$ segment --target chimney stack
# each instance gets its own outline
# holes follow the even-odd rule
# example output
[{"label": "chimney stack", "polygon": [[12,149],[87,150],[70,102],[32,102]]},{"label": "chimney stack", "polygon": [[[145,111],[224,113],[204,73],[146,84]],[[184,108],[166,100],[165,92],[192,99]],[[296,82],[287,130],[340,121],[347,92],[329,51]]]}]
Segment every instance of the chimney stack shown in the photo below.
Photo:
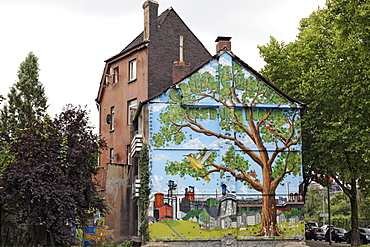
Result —
[{"label": "chimney stack", "polygon": [[173,82],[178,82],[190,73],[190,64],[186,64],[184,61],[184,37],[182,36],[180,36],[179,53],[179,62],[174,62],[173,68],[172,75]]},{"label": "chimney stack", "polygon": [[218,42],[216,46],[216,53],[220,52],[221,50],[224,51],[231,51],[231,37],[218,36],[216,40],[214,41],[217,42]]},{"label": "chimney stack", "polygon": [[157,29],[158,9],[159,5],[156,1],[152,0],[148,0],[143,4],[144,14],[144,35],[143,39],[145,40],[149,40],[154,31]]}]

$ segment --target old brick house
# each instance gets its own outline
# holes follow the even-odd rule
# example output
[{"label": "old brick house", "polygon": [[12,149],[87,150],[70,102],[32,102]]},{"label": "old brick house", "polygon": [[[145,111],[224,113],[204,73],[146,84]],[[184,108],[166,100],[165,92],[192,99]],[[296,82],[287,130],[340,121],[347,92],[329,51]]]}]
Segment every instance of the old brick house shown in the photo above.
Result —
[{"label": "old brick house", "polygon": [[102,152],[99,158],[99,163],[102,168],[97,178],[103,195],[105,195],[110,210],[106,217],[106,223],[110,229],[114,230],[115,239],[134,239],[138,234],[138,210],[135,201],[135,192],[133,188],[138,174],[137,160],[135,156],[140,145],[141,132],[137,132],[132,135],[130,131],[131,127],[131,120],[139,103],[158,94],[199,66],[212,57],[202,44],[173,9],[169,8],[158,16],[158,3],[152,0],[148,0],[143,4],[144,14],[144,31],[140,34],[120,52],[105,61],[105,65],[96,101],[99,109],[99,130],[101,135],[107,142],[108,148]]}]

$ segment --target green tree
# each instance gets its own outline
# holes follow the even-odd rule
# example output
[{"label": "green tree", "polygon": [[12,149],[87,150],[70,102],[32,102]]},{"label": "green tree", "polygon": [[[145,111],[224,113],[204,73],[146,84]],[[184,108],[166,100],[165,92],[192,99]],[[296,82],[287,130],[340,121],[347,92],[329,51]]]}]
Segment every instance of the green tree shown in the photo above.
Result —
[{"label": "green tree", "polygon": [[[100,168],[98,165],[98,157],[100,150],[106,148],[106,143],[100,139],[98,134],[94,133],[94,128],[89,119],[89,112],[85,109],[68,104],[59,115],[54,118],[53,122],[60,140],[59,159],[59,165],[62,166],[65,172],[64,180],[67,184],[65,194],[66,200],[59,203],[66,207],[74,206],[74,211],[68,211],[70,217],[64,214],[65,219],[73,219],[73,214],[77,221],[75,227],[84,228],[87,224],[89,219],[92,215],[98,209],[103,215],[106,207],[103,199],[98,193],[96,189],[96,183],[93,178],[97,173]],[[69,234],[71,229],[64,228]],[[62,242],[68,239],[61,239]]]},{"label": "green tree", "polygon": [[[47,102],[42,84],[38,80],[39,74],[38,59],[33,53],[29,53],[24,62],[22,62],[17,73],[18,77],[18,82],[15,83],[10,90],[7,96],[8,100],[6,102],[4,97],[0,95],[0,103],[2,103],[2,108],[0,111],[0,190],[3,186],[2,181],[2,174],[3,170],[14,162],[14,153],[10,152],[11,144],[15,139],[20,137],[25,129],[41,120],[46,116]],[[0,198],[0,242],[3,242],[2,239],[4,232],[2,226],[7,225],[11,225],[10,218],[5,219],[4,214],[8,210],[4,208],[4,199]]]},{"label": "green tree", "polygon": [[287,219],[288,219],[293,216],[298,216],[299,218],[301,217],[303,213],[302,210],[296,208],[292,208],[290,209],[292,210],[283,212],[286,218]]},{"label": "green tree", "polygon": [[205,208],[200,212],[199,217],[199,222],[201,222],[201,226],[206,229],[209,229],[210,220],[210,216]]},{"label": "green tree", "polygon": [[[349,198],[351,205],[351,224],[353,229],[358,229],[358,188],[363,186],[369,178],[369,134],[370,130],[364,117],[369,115],[370,96],[369,91],[370,60],[367,55],[370,51],[370,36],[369,27],[370,5],[369,1],[359,0],[328,0],[325,7],[314,12],[307,18],[301,20],[299,32],[295,41],[288,44],[271,39],[269,44],[259,47],[261,55],[267,64],[261,73],[290,95],[310,105],[302,120],[304,145],[303,157],[307,181],[306,185],[312,180],[317,180],[316,174],[322,174],[327,178],[331,176]],[[352,236],[352,245],[359,246],[359,236],[356,230]]]},{"label": "green tree", "polygon": [[105,207],[102,198],[98,195],[92,178],[98,171],[97,160],[99,149],[103,144],[92,131],[93,127],[89,124],[87,112],[88,111],[68,105],[54,120],[45,119],[45,121],[36,123],[25,129],[20,137],[11,144],[11,151],[15,156],[15,162],[4,169],[4,187],[0,194],[4,199],[8,215],[16,220],[17,224],[15,228],[8,228],[17,238],[9,242],[14,246],[40,245],[47,246],[71,246],[72,227],[83,228],[87,223],[88,219],[94,211],[99,210],[104,213]]},{"label": "green tree", "polygon": [[322,218],[320,217],[320,213],[327,213],[327,197],[326,190],[324,189],[319,188],[315,187],[309,187],[305,197],[305,203],[304,212],[305,220],[308,221],[321,222]]},{"label": "green tree", "polygon": [[149,158],[147,145],[143,145],[143,147],[140,153],[139,163],[140,171],[140,183],[138,203],[139,208],[140,220],[140,226],[139,231],[141,235],[141,240],[143,244],[146,244],[149,240],[148,224],[149,225],[147,214],[147,211],[149,206],[150,200],[149,198],[151,189],[150,188],[150,177]]},{"label": "green tree", "polygon": [[17,74],[18,80],[11,88],[7,96],[8,98],[7,104],[4,105],[0,115],[1,129],[0,133],[1,135],[1,139],[8,141],[15,138],[21,130],[36,122],[38,120],[42,119],[46,116],[47,104],[47,98],[45,95],[43,84],[39,80],[39,70],[38,59],[31,51],[22,63],[21,63]]},{"label": "green tree", "polygon": [[[359,216],[362,218],[367,219],[370,217],[368,216],[369,212],[368,211],[370,207],[370,199],[369,195],[364,195],[359,206]],[[370,225],[370,224],[365,225],[368,226]]]},{"label": "green tree", "polygon": [[351,211],[351,208],[349,200],[347,195],[341,191],[336,191],[334,197],[332,197],[330,201],[331,205],[331,214],[334,216],[349,216]]},{"label": "green tree", "polygon": [[192,211],[191,209],[183,219],[188,220],[191,218],[196,217],[198,218],[201,211],[200,209],[192,209]]},{"label": "green tree", "polygon": [[[231,66],[219,64],[216,77],[207,72],[196,73],[187,81],[179,84],[180,90],[174,88],[170,93],[171,103],[160,115],[161,130],[153,137],[155,147],[167,146],[170,142],[179,145],[186,140],[186,131],[190,131],[207,136],[212,136],[233,143],[221,158],[221,163],[217,163],[217,154],[213,151],[203,164],[195,160],[196,155],[184,158],[180,161],[167,161],[166,172],[170,174],[177,174],[181,176],[189,175],[198,179],[209,181],[209,174],[218,173],[223,176],[227,173],[256,190],[262,193],[262,225],[259,235],[275,236],[280,234],[276,224],[276,209],[275,192],[277,187],[288,174],[296,175],[300,172],[301,158],[300,153],[296,147],[301,138],[300,130],[299,107],[287,111],[279,108],[280,105],[289,105],[293,103],[282,97],[270,87],[247,72],[239,63],[233,62]],[[207,124],[201,120],[217,121],[216,115],[220,116],[220,132],[215,132],[207,128]],[[213,105],[220,105],[219,109],[211,108],[197,108],[195,103],[202,100],[211,101]],[[255,107],[262,104],[274,104],[278,107],[258,111]],[[258,177],[256,171],[251,169],[251,162],[257,164],[261,170],[262,178]],[[248,146],[242,141],[248,137],[256,147]],[[274,146],[273,150],[268,150],[267,145]],[[203,150],[197,154],[201,155],[208,151]]]}]

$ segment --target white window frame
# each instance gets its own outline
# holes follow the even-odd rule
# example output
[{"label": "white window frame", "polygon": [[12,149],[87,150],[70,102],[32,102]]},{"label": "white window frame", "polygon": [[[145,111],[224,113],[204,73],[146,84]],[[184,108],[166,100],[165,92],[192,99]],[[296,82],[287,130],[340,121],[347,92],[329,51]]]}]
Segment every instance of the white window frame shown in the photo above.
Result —
[{"label": "white window frame", "polygon": [[137,64],[136,59],[132,59],[134,60],[129,61],[129,81],[132,81],[137,79]]},{"label": "white window frame", "polygon": [[137,99],[133,99],[127,102],[128,115],[127,116],[128,119],[127,120],[128,125],[131,125],[133,118],[136,113],[137,107]]},{"label": "white window frame", "polygon": [[110,163],[114,163],[114,159],[115,155],[114,148],[110,148]]},{"label": "white window frame", "polygon": [[130,165],[131,165],[130,161],[131,163],[131,145],[127,145],[126,147],[126,151],[127,157],[126,155],[127,159],[127,164]]},{"label": "white window frame", "polygon": [[115,121],[114,123],[115,119],[114,121],[115,109],[115,108],[113,105],[111,108],[111,120],[110,127],[110,131],[114,131]]},{"label": "white window frame", "polygon": [[113,76],[112,74],[113,78],[113,84],[118,83],[119,81],[119,68],[118,66],[114,68],[113,71]]}]

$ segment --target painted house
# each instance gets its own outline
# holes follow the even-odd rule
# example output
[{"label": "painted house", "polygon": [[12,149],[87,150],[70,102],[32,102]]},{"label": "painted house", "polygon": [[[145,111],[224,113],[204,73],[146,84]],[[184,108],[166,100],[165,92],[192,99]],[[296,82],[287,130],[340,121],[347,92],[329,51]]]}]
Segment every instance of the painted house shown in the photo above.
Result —
[{"label": "painted house", "polygon": [[279,223],[283,223],[287,222],[287,220],[283,212],[278,212],[277,215],[277,222]]},{"label": "painted house", "polygon": [[[142,131],[132,132],[132,119],[137,110],[139,103],[159,94],[192,70],[198,67],[211,57],[209,53],[198,39],[180,17],[173,8],[169,8],[162,13],[158,15],[158,3],[152,0],[146,0],[143,5],[143,31],[121,50],[107,59],[104,67],[96,100],[99,112],[99,131],[102,138],[106,140],[108,148],[101,153],[99,157],[100,172],[96,178],[102,195],[104,195],[108,204],[109,212],[106,216],[106,225],[113,230],[116,240],[128,239],[136,241],[139,234],[139,221],[137,201],[139,180],[139,168],[137,162],[137,155],[142,146],[142,139],[144,134]],[[117,24],[117,32],[124,31],[125,23]]]},{"label": "painted house", "polygon": [[247,224],[247,217],[245,212],[239,212],[237,215],[237,226],[240,227],[245,227]]},{"label": "painted house", "polygon": [[223,217],[221,217],[217,218],[216,223],[216,224],[218,227],[218,228],[227,230],[228,229],[232,227],[232,219],[229,218],[231,217],[225,216]]},{"label": "painted house", "polygon": [[291,223],[298,223],[299,221],[299,217],[300,216],[294,215],[290,217],[289,216],[288,222]]},{"label": "painted house", "polygon": [[246,215],[247,221],[247,225],[257,225],[261,223],[261,214],[258,212],[251,212]]},{"label": "painted house", "polygon": [[[246,215],[246,225],[262,225],[255,236],[276,236],[283,233],[278,232],[278,222],[276,208],[276,203],[281,196],[289,197],[282,182],[288,182],[290,193],[299,193],[299,186],[302,181],[302,171],[300,112],[304,104],[288,96],[262,76],[232,52],[230,37],[217,37],[216,55],[207,60],[203,64],[159,94],[140,103],[133,122],[133,131],[143,133],[143,144],[147,145],[149,150],[151,179],[150,183],[152,195],[162,193],[174,199],[169,204],[178,211],[173,214],[173,220],[177,223],[172,227],[174,231],[183,233],[182,238],[186,239],[186,235],[193,236],[192,231],[185,231],[188,227],[186,221],[175,217],[193,210],[203,210],[211,199],[219,209],[216,219],[216,227],[223,229],[236,228],[241,226],[238,220],[238,207],[243,207],[248,198],[263,198],[259,200],[262,213],[256,212]],[[149,231],[156,239],[168,239],[163,224],[150,224]],[[192,188],[192,200],[179,198],[188,192],[188,188]],[[168,194],[170,181],[177,187]],[[303,230],[288,237],[304,236]],[[154,212],[148,211],[148,217],[153,216]]]},{"label": "painted house", "polygon": [[199,224],[202,228],[209,229],[213,229],[216,225],[216,221],[215,217],[216,217],[211,210],[207,207],[206,207],[204,208],[203,208],[199,215],[198,220],[199,218]]}]

